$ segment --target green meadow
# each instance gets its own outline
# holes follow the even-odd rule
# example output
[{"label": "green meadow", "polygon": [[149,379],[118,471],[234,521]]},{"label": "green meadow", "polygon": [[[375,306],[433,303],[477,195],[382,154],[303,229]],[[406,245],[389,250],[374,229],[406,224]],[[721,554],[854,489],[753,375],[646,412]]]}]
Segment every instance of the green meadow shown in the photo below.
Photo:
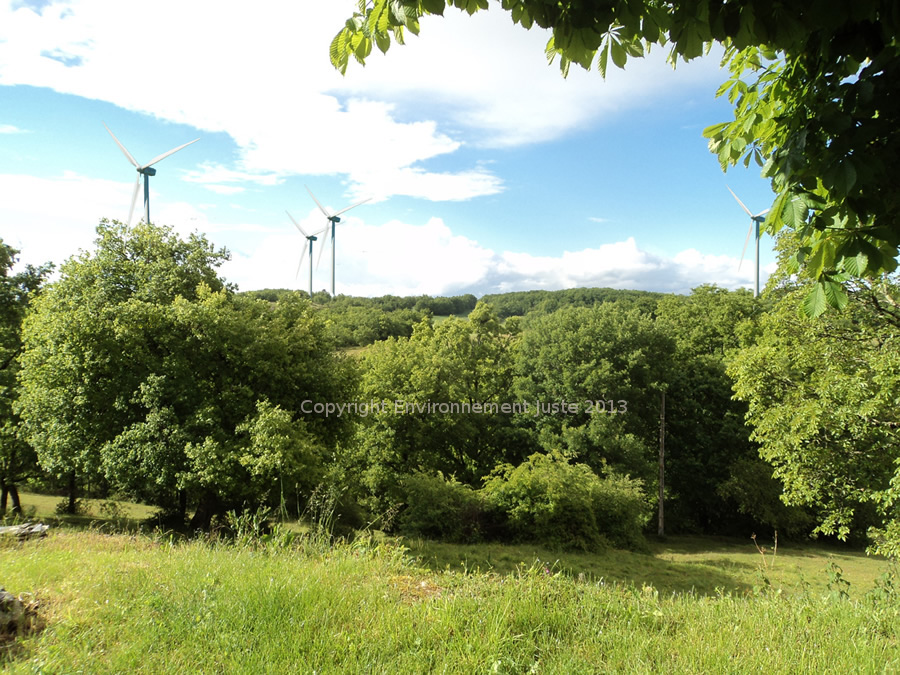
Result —
[{"label": "green meadow", "polygon": [[287,529],[264,538],[182,540],[170,534],[116,534],[98,520],[90,527],[57,526],[45,539],[18,542],[7,537],[0,544],[0,576],[8,591],[33,594],[44,629],[5,644],[2,658],[8,672],[177,673],[267,672],[492,673],[683,672],[893,672],[900,668],[900,607],[887,562],[849,550],[816,545],[787,545],[760,553],[750,539],[672,538],[641,554],[614,550],[592,555],[554,552],[543,548],[490,545],[462,546],[364,536],[334,543],[312,535],[286,536]]}]

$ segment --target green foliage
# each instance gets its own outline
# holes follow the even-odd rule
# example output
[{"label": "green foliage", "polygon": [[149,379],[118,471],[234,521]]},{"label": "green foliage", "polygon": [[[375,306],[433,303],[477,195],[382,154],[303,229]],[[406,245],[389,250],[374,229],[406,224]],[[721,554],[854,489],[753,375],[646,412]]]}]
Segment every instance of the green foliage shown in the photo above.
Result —
[{"label": "green foliage", "polygon": [[68,498],[66,498],[57,502],[57,503],[54,509],[55,514],[59,516],[63,515],[76,516],[85,516],[89,515],[89,508],[87,504],[84,500],[76,499],[73,504],[69,502]]},{"label": "green foliage", "polygon": [[758,459],[758,447],[750,440],[751,428],[745,423],[746,403],[733,399],[732,382],[726,371],[726,355],[744,341],[752,342],[768,300],[756,298],[748,291],[730,291],[712,286],[700,286],[688,296],[670,295],[660,299],[656,323],[675,340],[677,368],[673,368],[668,384],[666,404],[666,530],[729,534],[770,525],[786,533],[789,515],[799,511],[790,526],[791,534],[803,534],[802,510],[787,508],[780,500],[781,485],[771,478],[772,469]]},{"label": "green foliage", "polygon": [[[534,433],[545,450],[565,449],[567,454],[601,472],[606,465],[620,472],[650,480],[655,473],[657,448],[660,392],[666,385],[672,365],[673,342],[650,318],[636,310],[627,310],[616,304],[607,303],[594,307],[569,307],[531,320],[523,332],[517,358],[515,388],[519,399],[531,403],[531,413],[520,415],[519,422]],[[567,404],[566,410],[551,408]]]},{"label": "green foliage", "polygon": [[184,515],[188,503],[196,505],[195,525],[205,527],[213,514],[232,506],[265,501],[284,479],[291,485],[316,485],[325,453],[347,432],[343,420],[296,416],[304,400],[339,400],[346,397],[354,382],[349,363],[338,359],[310,304],[293,293],[274,304],[234,294],[214,273],[226,256],[195,234],[185,243],[167,229],[148,225],[128,226],[103,222],[98,229],[97,251],[65,262],[60,280],[49,287],[36,303],[24,329],[21,414],[42,466],[57,477],[76,473],[82,480],[107,481],[113,488]]},{"label": "green foliage", "polygon": [[412,332],[412,327],[424,317],[423,313],[408,309],[385,311],[379,308],[362,305],[346,305],[336,302],[326,306],[322,312],[323,317],[327,319],[332,337],[337,347],[363,346],[392,337],[409,337]]},{"label": "green foliage", "polygon": [[603,288],[573,288],[554,291],[537,290],[484,295],[482,301],[493,305],[499,318],[503,319],[513,316],[524,316],[528,314],[547,314],[567,306],[580,307],[592,307],[606,302],[615,303],[629,309],[638,309],[647,314],[653,314],[661,294],[652,292]]},{"label": "green foliage", "polygon": [[[389,295],[373,298],[339,295],[333,298],[315,293],[313,299],[319,306],[322,316],[328,323],[331,337],[338,347],[364,346],[392,337],[409,337],[412,332],[412,327],[426,316],[464,316],[473,310],[476,304],[476,297],[470,294],[450,297],[415,296],[403,297]],[[294,292],[282,289],[265,289],[257,291],[250,291],[243,294],[249,297],[275,302]],[[297,292],[302,297],[309,297],[305,292]]]},{"label": "green foliage", "polygon": [[447,479],[440,474],[415,473],[403,478],[401,484],[405,505],[398,518],[398,531],[405,536],[452,542],[472,542],[481,540],[486,533],[489,537],[491,533],[484,531],[489,519],[482,494],[452,478]]},{"label": "green foliage", "polygon": [[[897,532],[900,479],[898,475],[898,401],[900,397],[900,353],[896,337],[900,319],[893,300],[899,289],[888,283],[872,287],[859,286],[844,313],[811,322],[797,310],[808,290],[802,287],[786,294],[760,324],[762,330],[757,342],[736,353],[729,365],[737,396],[748,404],[748,419],[763,458],[775,467],[775,475],[785,486],[785,503],[813,506],[819,518],[818,531],[846,538],[854,528],[865,531],[867,525],[876,525],[883,530],[873,543],[877,551],[888,553],[896,549],[891,534]],[[859,516],[874,505],[879,511],[879,523],[861,522]]]},{"label": "green foliage", "polygon": [[[831,3],[774,5],[768,0],[716,3],[696,1],[663,4],[650,0],[617,3],[551,2],[544,0],[502,0],[501,7],[525,30],[536,24],[551,31],[545,52],[550,61],[558,59],[563,76],[573,63],[606,74],[610,59],[617,68],[649,51],[652,45],[668,46],[670,63],[697,58],[715,42],[725,47],[723,63],[732,76],[717,91],[734,105],[734,120],[708,127],[704,133],[723,167],[757,162],[777,194],[764,226],[771,234],[790,227],[802,240],[796,259],[815,281],[803,309],[815,317],[829,307],[840,308],[848,301],[844,284],[850,277],[871,278],[894,271],[900,246],[900,204],[893,178],[900,173],[900,111],[893,85],[900,75],[900,13],[890,0],[848,4]],[[363,64],[374,41],[384,53],[393,39],[402,44],[405,30],[418,34],[421,16],[442,13],[448,4],[471,14],[488,6],[486,0],[373,0],[363,3],[334,38],[330,48],[331,62],[343,74],[351,56]]]},{"label": "green foliage", "polygon": [[644,543],[642,531],[649,519],[649,509],[640,481],[614,474],[601,479],[586,464],[571,464],[562,454],[534,454],[517,467],[502,466],[486,481],[484,490],[488,503],[506,516],[509,533],[514,540],[539,542],[543,544],[597,552],[607,544],[623,548],[641,548]]},{"label": "green foliage", "polygon": [[513,415],[512,381],[516,336],[512,326],[502,326],[488,305],[480,303],[467,319],[452,318],[435,325],[426,319],[416,325],[409,339],[391,339],[375,344],[362,358],[361,402],[376,402],[376,409],[357,417],[357,446],[345,459],[361,470],[365,488],[379,500],[389,495],[401,476],[417,472],[453,474],[470,485],[490,472],[497,463],[515,456],[521,437],[511,422]]}]

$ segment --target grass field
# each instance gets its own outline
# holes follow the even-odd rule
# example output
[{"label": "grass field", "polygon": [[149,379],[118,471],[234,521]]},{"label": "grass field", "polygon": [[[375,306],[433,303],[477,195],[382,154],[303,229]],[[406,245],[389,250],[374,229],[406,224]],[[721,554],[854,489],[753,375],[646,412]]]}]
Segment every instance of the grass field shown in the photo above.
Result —
[{"label": "grass field", "polygon": [[830,562],[840,567],[854,597],[859,597],[873,588],[877,579],[889,569],[887,562],[844,547],[805,543],[782,544],[775,549],[774,541],[757,541],[765,550],[761,554],[750,537],[740,539],[705,537],[672,537],[663,543],[651,541],[649,553],[643,554],[612,549],[600,555],[555,551],[531,545],[508,546],[495,544],[457,545],[416,540],[408,543],[412,554],[432,570],[451,570],[490,571],[502,574],[513,572],[520,566],[537,562],[569,575],[628,584],[650,584],[663,593],[682,593],[715,594],[720,591],[746,593],[767,583],[796,593],[807,585],[816,592],[824,592],[829,578],[828,567]]},{"label": "grass field", "polygon": [[[55,528],[45,540],[0,543],[0,576],[7,590],[36,593],[47,626],[42,632],[19,640],[5,658],[10,672],[214,672],[487,673],[680,672],[893,672],[900,668],[900,599],[890,585],[866,594],[862,589],[886,569],[886,562],[819,548],[780,549],[775,564],[796,565],[812,584],[763,585],[752,591],[753,554],[745,559],[740,543],[711,540],[673,540],[648,554],[614,552],[601,556],[560,557],[557,565],[546,552],[514,547],[443,548],[420,543],[418,552],[432,551],[432,568],[422,566],[400,545],[368,539],[330,547],[306,539],[285,548],[274,543],[240,546],[212,541],[179,541],[168,538]],[[828,586],[822,570],[830,557],[844,566],[851,592],[839,580]],[[723,582],[710,592],[673,592],[690,581],[708,577]],[[474,573],[471,561],[477,554],[493,560],[493,571]],[[547,557],[530,566],[514,565],[536,552]],[[452,561],[462,553],[471,556],[468,572]]]},{"label": "grass field", "polygon": [[123,501],[114,501],[115,513],[110,511],[106,500],[94,499],[80,499],[83,510],[79,515],[56,514],[56,506],[64,501],[64,497],[21,492],[20,497],[24,519],[40,519],[46,522],[66,524],[88,524],[97,520],[115,520],[116,518],[136,524],[149,519],[156,513],[157,509],[146,505]]}]

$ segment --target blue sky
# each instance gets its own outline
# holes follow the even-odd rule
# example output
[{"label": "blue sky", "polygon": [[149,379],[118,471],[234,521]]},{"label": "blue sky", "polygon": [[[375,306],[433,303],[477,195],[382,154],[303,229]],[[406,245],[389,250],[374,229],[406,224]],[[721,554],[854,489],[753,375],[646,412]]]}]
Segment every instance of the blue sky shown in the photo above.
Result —
[{"label": "blue sky", "polygon": [[[713,94],[725,77],[715,55],[671,69],[661,49],[603,78],[574,68],[566,80],[542,55],[547,34],[513,26],[507,14],[497,9],[470,18],[455,11],[422,21],[422,35],[339,76],[328,61],[328,43],[354,8],[354,0],[268,2],[261,8],[206,1],[137,3],[105,0],[0,3],[0,237],[20,250],[23,263],[59,262],[91,245],[100,218],[126,220],[136,173],[102,126],[106,124],[141,163],[197,137],[200,141],[161,161],[151,182],[151,218],[184,234],[197,230],[233,253],[222,274],[241,288],[308,288],[307,262],[298,279],[295,270],[305,243],[284,212],[288,209],[308,232],[327,224],[304,188],[305,184],[333,211],[368,197],[372,200],[346,213],[337,230],[337,292],[362,295],[455,294],[594,286],[682,292],[703,283],[752,287],[752,242],[740,271],[737,264],[750,222],[726,189],[728,184],[755,213],[769,206],[773,194],[755,166],[722,172],[701,134],[703,127],[730,119],[730,106]],[[330,288],[330,251],[326,251],[314,277],[314,289]],[[764,236],[761,243],[762,281],[773,268],[772,241]]]}]

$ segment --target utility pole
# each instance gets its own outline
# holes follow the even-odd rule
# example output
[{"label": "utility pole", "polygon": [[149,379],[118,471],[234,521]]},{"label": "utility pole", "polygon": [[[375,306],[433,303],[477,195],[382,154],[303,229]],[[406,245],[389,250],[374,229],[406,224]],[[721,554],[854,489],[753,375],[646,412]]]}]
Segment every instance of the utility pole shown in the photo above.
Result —
[{"label": "utility pole", "polygon": [[664,516],[664,478],[665,456],[665,390],[663,389],[661,393],[660,421],[659,428],[659,484],[658,507],[658,535],[660,538],[665,537]]}]

